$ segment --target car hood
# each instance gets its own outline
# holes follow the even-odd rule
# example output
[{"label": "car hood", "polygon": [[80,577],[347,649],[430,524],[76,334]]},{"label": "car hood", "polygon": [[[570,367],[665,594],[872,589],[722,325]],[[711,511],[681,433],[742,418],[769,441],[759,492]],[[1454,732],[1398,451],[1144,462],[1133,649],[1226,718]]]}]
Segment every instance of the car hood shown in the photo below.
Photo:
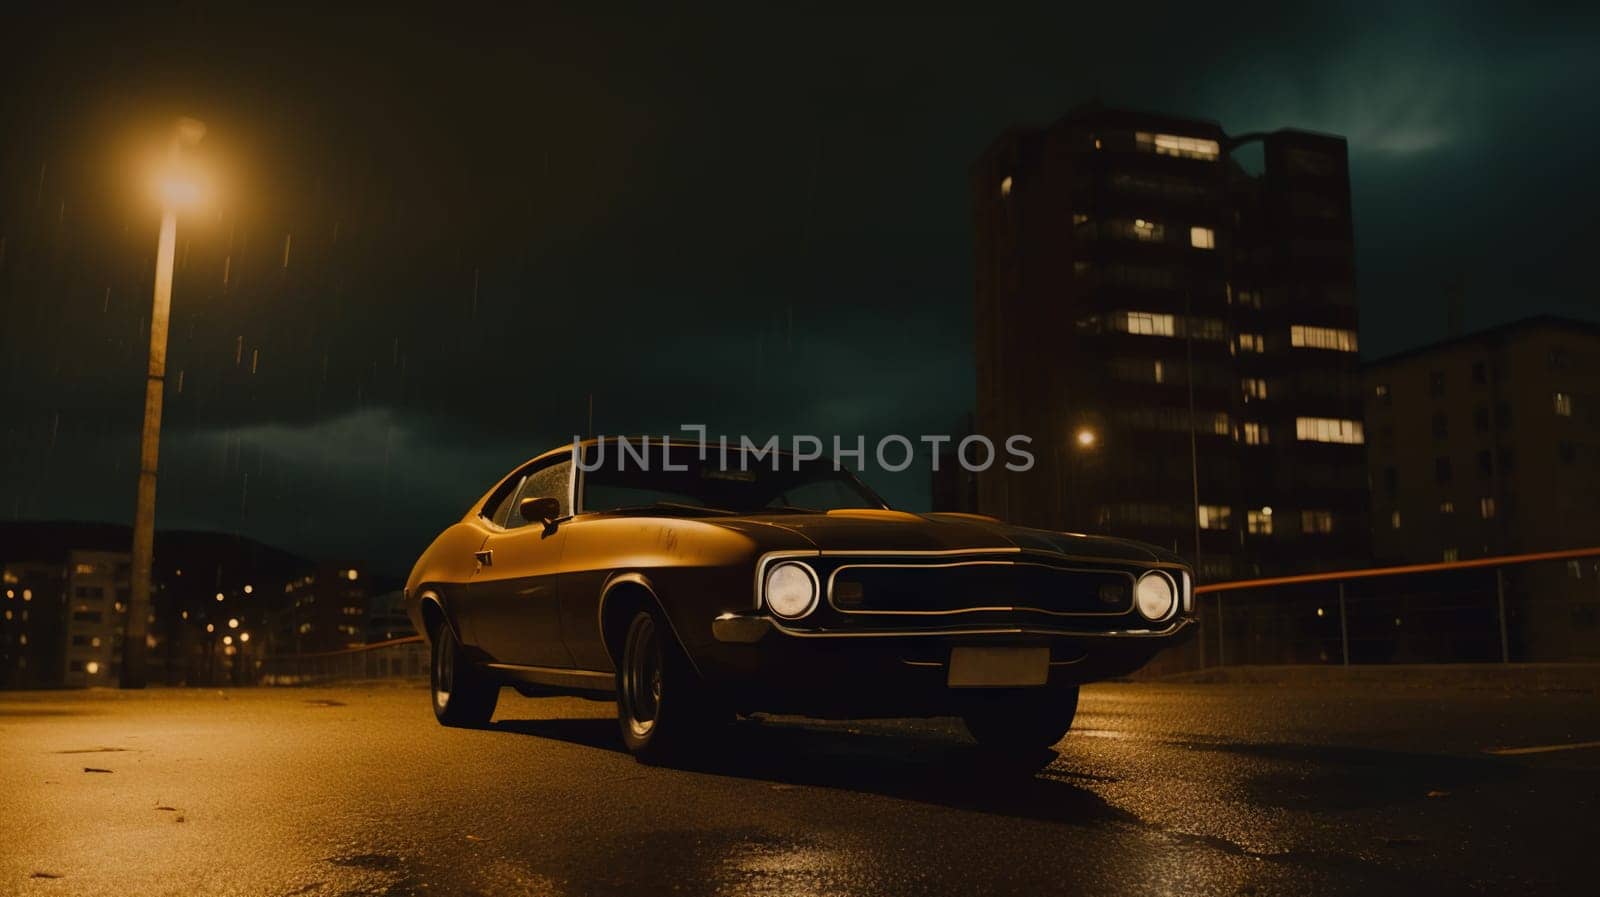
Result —
[{"label": "car hood", "polygon": [[845,509],[822,514],[759,514],[705,521],[720,524],[754,535],[767,527],[800,536],[821,551],[872,551],[895,552],[924,551],[1008,551],[1017,549],[1072,557],[1141,562],[1178,562],[1178,555],[1152,545],[1119,538],[1050,531],[1006,524],[992,518],[965,514],[916,514],[900,511],[868,509]]}]

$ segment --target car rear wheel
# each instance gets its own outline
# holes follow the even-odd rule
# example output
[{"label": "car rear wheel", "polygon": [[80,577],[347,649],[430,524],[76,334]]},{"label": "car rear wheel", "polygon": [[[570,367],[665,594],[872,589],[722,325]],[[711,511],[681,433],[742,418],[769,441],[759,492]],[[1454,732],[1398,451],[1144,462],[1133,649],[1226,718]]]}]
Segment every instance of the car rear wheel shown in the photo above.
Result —
[{"label": "car rear wheel", "polygon": [[1008,752],[1041,752],[1052,747],[1063,738],[1072,725],[1077,706],[1079,691],[1075,687],[1068,689],[1045,689],[997,693],[976,696],[974,703],[961,715],[966,727],[974,739],[986,749]]},{"label": "car rear wheel", "polygon": [[500,687],[481,670],[462,656],[461,646],[447,624],[440,624],[433,636],[430,669],[430,690],[436,719],[443,725],[458,727],[482,727],[490,721],[497,702]]},{"label": "car rear wheel", "polygon": [[617,673],[618,717],[623,743],[637,759],[649,763],[683,757],[702,743],[719,716],[705,694],[688,658],[662,616],[652,608],[637,611],[627,627]]}]

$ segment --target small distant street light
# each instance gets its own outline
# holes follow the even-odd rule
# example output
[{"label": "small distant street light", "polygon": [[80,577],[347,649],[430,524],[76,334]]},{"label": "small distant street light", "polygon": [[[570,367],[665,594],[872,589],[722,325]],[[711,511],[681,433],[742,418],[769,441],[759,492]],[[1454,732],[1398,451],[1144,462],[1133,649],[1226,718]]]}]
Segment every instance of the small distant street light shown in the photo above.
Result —
[{"label": "small distant street light", "polygon": [[1098,435],[1094,430],[1087,428],[1080,428],[1076,434],[1075,439],[1078,446],[1085,449],[1094,447],[1097,443],[1098,439]]},{"label": "small distant street light", "polygon": [[176,123],[164,169],[159,175],[158,192],[163,208],[158,242],[152,312],[150,323],[150,343],[133,540],[130,593],[123,646],[120,687],[131,689],[143,688],[147,684],[148,624],[150,606],[156,485],[177,217],[180,209],[191,207],[202,199],[202,189],[184,165],[184,151],[198,143],[205,135],[205,126],[195,119],[183,118]]}]

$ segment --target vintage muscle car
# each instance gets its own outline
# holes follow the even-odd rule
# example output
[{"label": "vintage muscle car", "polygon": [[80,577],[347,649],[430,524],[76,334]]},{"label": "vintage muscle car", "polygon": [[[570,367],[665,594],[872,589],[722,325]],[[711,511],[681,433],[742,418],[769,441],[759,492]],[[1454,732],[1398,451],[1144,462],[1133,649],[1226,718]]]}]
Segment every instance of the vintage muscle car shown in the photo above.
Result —
[{"label": "vintage muscle car", "polygon": [[405,585],[409,613],[431,644],[431,698],[439,723],[470,726],[488,723],[503,685],[531,695],[558,692],[616,694],[622,741],[639,758],[652,761],[704,743],[708,727],[737,713],[770,712],[828,718],[958,715],[981,746],[1037,752],[1056,743],[1072,725],[1080,684],[1133,672],[1192,621],[1192,574],[1172,552],[1133,541],[1012,526],[982,515],[895,511],[834,461],[684,442],[605,439],[565,446],[533,458],[496,484],[424,552]]}]

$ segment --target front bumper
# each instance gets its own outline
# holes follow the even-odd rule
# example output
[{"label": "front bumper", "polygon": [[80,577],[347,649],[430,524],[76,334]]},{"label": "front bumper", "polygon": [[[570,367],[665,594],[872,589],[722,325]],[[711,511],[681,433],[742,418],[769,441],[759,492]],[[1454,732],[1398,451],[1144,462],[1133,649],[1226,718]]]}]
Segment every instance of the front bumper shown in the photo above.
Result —
[{"label": "front bumper", "polygon": [[952,688],[947,685],[950,649],[957,646],[1048,646],[1051,664],[1045,688],[1068,689],[1084,683],[1127,675],[1145,664],[1154,654],[1183,637],[1191,621],[1181,616],[1150,630],[1081,630],[1018,623],[960,624],[933,627],[824,630],[800,630],[759,612],[721,615],[711,623],[715,643],[704,647],[696,659],[701,675],[739,709],[832,716],[935,716],[959,712],[961,704],[988,689]]}]

